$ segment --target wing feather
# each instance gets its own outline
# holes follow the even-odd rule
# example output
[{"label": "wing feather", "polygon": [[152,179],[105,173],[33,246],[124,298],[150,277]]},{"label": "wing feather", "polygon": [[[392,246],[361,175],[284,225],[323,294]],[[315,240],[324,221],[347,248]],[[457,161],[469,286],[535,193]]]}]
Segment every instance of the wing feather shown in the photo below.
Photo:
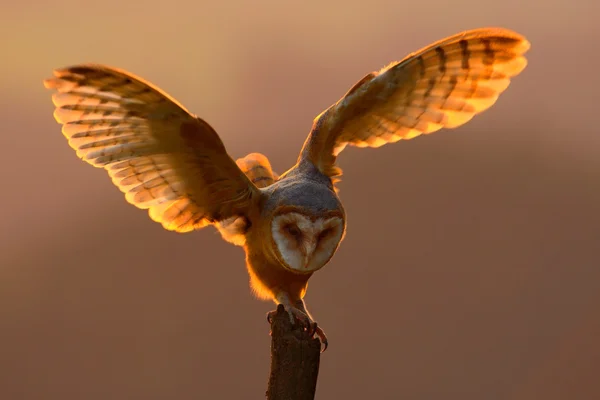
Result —
[{"label": "wing feather", "polygon": [[257,187],[262,188],[266,187],[274,183],[279,178],[278,174],[273,171],[270,163],[267,157],[259,153],[251,153],[244,157],[237,159],[236,163],[238,166],[244,173]]},{"label": "wing feather", "polygon": [[185,232],[200,228],[223,219],[244,215],[255,205],[259,190],[246,176],[227,153],[221,140],[209,124],[189,113],[181,104],[153,85],[123,70],[95,64],[84,64],[53,71],[55,76],[44,81],[46,88],[58,90],[52,97],[55,107],[54,118],[63,125],[62,132],[79,157],[93,166],[106,169],[114,184],[125,194],[126,201],[141,209],[147,209],[151,218],[170,230]]},{"label": "wing feather", "polygon": [[485,28],[463,32],[441,40],[409,55],[399,62],[394,62],[377,72],[369,73],[358,82],[339,100],[316,118],[311,132],[304,145],[299,161],[306,160],[312,162],[323,174],[333,177],[342,173],[335,164],[337,155],[348,145],[360,147],[375,147],[435,132],[443,128],[456,128],[468,122],[476,115],[491,107],[497,100],[499,95],[509,86],[511,78],[519,74],[528,65],[524,54],[531,46],[524,37],[510,30],[499,28]]},{"label": "wing feather", "polygon": [[[273,171],[270,163],[267,157],[259,153],[250,153],[244,157],[236,160],[237,165],[253,184],[260,188],[264,188],[272,184],[279,179],[279,175]],[[246,233],[249,226],[247,219],[240,217],[233,217],[219,222],[216,226],[223,238],[225,240],[235,245],[244,246],[246,242]]]}]

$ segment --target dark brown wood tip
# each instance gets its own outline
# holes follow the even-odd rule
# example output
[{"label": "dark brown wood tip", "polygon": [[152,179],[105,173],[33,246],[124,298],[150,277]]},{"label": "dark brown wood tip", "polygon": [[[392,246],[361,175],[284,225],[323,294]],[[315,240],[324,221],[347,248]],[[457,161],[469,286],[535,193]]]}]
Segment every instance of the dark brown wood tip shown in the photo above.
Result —
[{"label": "dark brown wood tip", "polygon": [[289,316],[282,305],[278,305],[277,309],[271,319],[271,369],[266,396],[267,400],[314,400],[319,368],[321,349],[320,339],[312,337],[298,326],[291,323]]}]

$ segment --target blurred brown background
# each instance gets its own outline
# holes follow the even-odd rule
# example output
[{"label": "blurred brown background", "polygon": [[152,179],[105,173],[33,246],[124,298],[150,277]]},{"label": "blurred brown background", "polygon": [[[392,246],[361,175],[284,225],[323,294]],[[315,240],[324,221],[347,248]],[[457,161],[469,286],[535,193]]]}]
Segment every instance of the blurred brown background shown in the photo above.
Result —
[{"label": "blurred brown background", "polygon": [[40,82],[56,67],[91,61],[123,67],[157,84],[216,127],[234,158],[255,151],[265,152],[280,173],[292,165],[315,116],[345,93],[364,74],[442,37],[473,27],[497,25],[517,30],[531,40],[530,64],[494,107],[463,128],[372,150],[348,149],[340,159],[345,175],[340,187],[349,217],[348,234],[336,257],[312,279],[307,298],[310,309],[328,333],[332,345],[322,360],[317,399],[600,399],[600,244],[600,138],[596,121],[600,85],[597,23],[592,0],[428,1],[273,1],[201,2],[197,1],[95,2],[37,0],[2,5],[0,16],[1,169],[0,248],[0,396],[3,400],[64,399],[259,399],[264,395],[269,365],[269,337],[264,315],[274,305],[253,300],[248,287],[242,250],[224,243],[212,228],[186,235],[167,232],[126,201],[104,173],[78,160],[52,118],[52,101]]}]

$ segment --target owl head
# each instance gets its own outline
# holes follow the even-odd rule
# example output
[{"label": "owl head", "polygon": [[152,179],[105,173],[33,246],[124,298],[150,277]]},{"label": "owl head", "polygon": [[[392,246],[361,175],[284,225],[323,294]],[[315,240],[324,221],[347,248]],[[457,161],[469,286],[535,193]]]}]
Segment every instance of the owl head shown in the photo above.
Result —
[{"label": "owl head", "polygon": [[[270,234],[271,252],[283,267],[292,272],[300,274],[310,274],[326,265],[336,251],[345,233],[345,212],[340,200],[332,185],[330,180],[318,172],[312,165],[304,166],[305,174],[276,182],[267,189],[270,193],[265,207],[268,217],[263,219],[268,223],[267,230]],[[301,165],[298,171],[292,170],[291,175],[303,169]]]}]

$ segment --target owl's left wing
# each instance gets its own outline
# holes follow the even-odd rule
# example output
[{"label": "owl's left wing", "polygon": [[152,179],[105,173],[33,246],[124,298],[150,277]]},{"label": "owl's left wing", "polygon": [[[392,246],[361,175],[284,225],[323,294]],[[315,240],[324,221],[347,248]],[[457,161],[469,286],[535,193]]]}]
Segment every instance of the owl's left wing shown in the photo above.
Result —
[{"label": "owl's left wing", "polygon": [[529,42],[519,34],[503,28],[485,28],[463,32],[438,41],[377,72],[369,73],[357,83],[338,101],[317,117],[300,155],[300,161],[309,160],[325,175],[333,177],[342,173],[335,164],[337,156],[347,144],[362,147],[379,147],[385,144],[434,132],[442,128],[457,128],[494,104],[501,93],[508,87],[511,77],[518,75],[528,64],[523,54],[530,48]]},{"label": "owl's left wing", "polygon": [[62,131],[79,157],[93,166],[106,169],[114,184],[125,194],[127,201],[141,209],[148,209],[150,217],[168,230],[187,232],[228,218],[247,214],[255,204],[261,192],[240,169],[228,154],[219,136],[208,123],[194,116],[175,100],[150,83],[123,70],[95,64],[84,64],[54,71],[54,77],[44,81],[45,87],[58,90],[53,96],[56,120],[63,125]]}]

